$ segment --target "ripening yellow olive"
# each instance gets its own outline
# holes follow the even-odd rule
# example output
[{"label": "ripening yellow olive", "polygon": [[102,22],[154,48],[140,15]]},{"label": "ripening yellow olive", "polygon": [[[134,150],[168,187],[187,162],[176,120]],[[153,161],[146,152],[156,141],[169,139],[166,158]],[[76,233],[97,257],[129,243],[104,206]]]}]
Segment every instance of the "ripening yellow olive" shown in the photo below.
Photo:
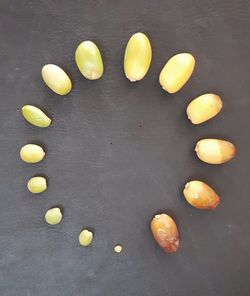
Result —
[{"label": "ripening yellow olive", "polygon": [[79,235],[79,241],[80,245],[81,245],[85,247],[89,246],[89,244],[90,246],[93,240],[93,233],[90,231],[86,229],[84,229]]},{"label": "ripening yellow olive", "polygon": [[215,209],[220,203],[220,198],[214,190],[209,186],[205,183],[201,181],[194,180],[187,183],[183,191],[184,196],[188,203],[194,207],[200,209]]},{"label": "ripening yellow olive", "polygon": [[27,186],[28,190],[32,193],[41,193],[47,189],[47,185],[46,180],[44,177],[33,177],[28,181]]},{"label": "ripening yellow olive", "polygon": [[68,94],[71,90],[72,89],[72,85],[71,81],[69,77],[65,72],[65,71],[58,66],[53,64],[48,64],[44,66],[43,66],[41,74],[43,79],[45,83],[51,90],[60,95],[64,95]]},{"label": "ripening yellow olive", "polygon": [[124,69],[126,77],[131,81],[137,81],[143,79],[149,69],[151,63],[152,57],[152,51],[150,42],[148,38],[145,34],[139,32],[134,34],[129,40],[126,47],[124,58]]},{"label": "ripening yellow olive", "polygon": [[159,81],[163,89],[170,93],[175,93],[181,89],[184,86],[191,76],[193,72],[195,65],[195,60],[193,56],[189,53],[180,53],[170,58],[162,70],[159,77]]},{"label": "ripening yellow olive", "polygon": [[35,126],[43,128],[47,127],[51,124],[51,120],[43,111],[36,107],[31,105],[26,105],[22,107],[22,114],[25,119],[30,123]]},{"label": "ripening yellow olive", "polygon": [[54,208],[52,208],[47,211],[45,215],[45,220],[48,224],[55,225],[60,223],[63,217],[62,213],[60,209],[61,208],[56,207]]},{"label": "ripening yellow olive", "polygon": [[104,68],[101,54],[98,48],[94,42],[90,41],[83,41],[77,48],[75,54],[75,60],[78,67],[78,68],[84,77],[90,80],[95,80],[100,78],[103,74]]},{"label": "ripening yellow olive", "polygon": [[212,164],[221,164],[227,162],[233,158],[236,154],[236,150],[235,146],[231,142],[223,140],[215,139],[203,139],[197,142],[195,150],[199,159],[207,163]]},{"label": "ripening yellow olive", "polygon": [[187,108],[186,112],[189,118],[193,124],[199,124],[204,122],[212,118],[218,114],[222,108],[223,104],[221,99],[218,95],[212,94],[208,93],[210,94],[205,94],[198,97],[190,102]]}]

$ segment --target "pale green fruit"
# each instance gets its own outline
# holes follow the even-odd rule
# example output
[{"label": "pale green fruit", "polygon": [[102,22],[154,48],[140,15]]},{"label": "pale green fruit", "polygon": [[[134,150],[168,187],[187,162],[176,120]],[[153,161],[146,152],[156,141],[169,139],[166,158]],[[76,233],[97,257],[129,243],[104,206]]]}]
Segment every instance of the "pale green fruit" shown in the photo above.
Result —
[{"label": "pale green fruit", "polygon": [[52,208],[48,210],[45,215],[45,220],[48,224],[55,225],[60,223],[63,217],[62,213],[61,212],[60,208]]},{"label": "pale green fruit", "polygon": [[90,80],[94,80],[99,79],[102,75],[104,70],[102,58],[101,54],[97,46],[91,41],[83,41],[77,48],[75,54],[75,60],[78,67],[80,71],[84,77]]},{"label": "pale green fruit", "polygon": [[46,179],[43,177],[34,177],[30,179],[27,185],[28,190],[32,193],[40,193],[46,190],[47,188]]},{"label": "pale green fruit", "polygon": [[152,57],[152,51],[150,42],[148,38],[145,34],[141,33],[136,33],[130,38],[126,47],[124,59],[124,69],[126,77],[131,81],[137,81],[143,79],[149,69],[151,63]]},{"label": "pale green fruit", "polygon": [[92,243],[93,239],[93,233],[90,231],[86,229],[82,231],[79,235],[79,241],[80,245],[85,246],[85,247],[90,245]]},{"label": "pale green fruit", "polygon": [[45,154],[45,153],[42,148],[38,145],[32,144],[28,144],[24,146],[23,146],[20,151],[20,156],[23,161],[29,163],[35,163],[39,162],[44,158]]},{"label": "pale green fruit", "polygon": [[48,64],[44,66],[43,66],[41,74],[44,81],[49,88],[56,93],[60,95],[64,95],[68,94],[71,90],[72,89],[72,85],[71,81],[69,77],[65,72],[65,71],[58,66],[53,64]]},{"label": "pale green fruit", "polygon": [[47,127],[51,124],[51,120],[43,111],[36,107],[31,105],[26,105],[22,107],[22,114],[25,119],[30,123],[35,126],[43,128]]}]

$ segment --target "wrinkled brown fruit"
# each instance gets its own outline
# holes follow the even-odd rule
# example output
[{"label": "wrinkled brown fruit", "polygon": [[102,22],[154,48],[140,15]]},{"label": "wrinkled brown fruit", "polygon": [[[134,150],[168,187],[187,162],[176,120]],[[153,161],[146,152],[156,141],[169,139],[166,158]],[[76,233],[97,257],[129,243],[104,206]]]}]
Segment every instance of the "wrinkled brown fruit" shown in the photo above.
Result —
[{"label": "wrinkled brown fruit", "polygon": [[161,214],[157,215],[152,219],[151,224],[151,230],[154,238],[158,244],[165,252],[170,253],[176,252],[179,246],[179,235],[178,230],[176,224],[172,218],[166,214]]}]

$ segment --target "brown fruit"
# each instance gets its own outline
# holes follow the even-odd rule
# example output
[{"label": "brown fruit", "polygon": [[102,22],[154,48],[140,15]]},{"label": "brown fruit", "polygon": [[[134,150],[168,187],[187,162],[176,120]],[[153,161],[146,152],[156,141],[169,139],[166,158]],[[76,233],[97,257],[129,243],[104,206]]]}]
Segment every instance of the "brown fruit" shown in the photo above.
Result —
[{"label": "brown fruit", "polygon": [[200,181],[191,181],[186,184],[184,189],[183,192],[185,198],[189,204],[196,208],[201,209],[215,209],[220,203],[220,198],[214,190],[205,183]]},{"label": "brown fruit", "polygon": [[158,244],[165,252],[170,253],[176,252],[179,246],[179,237],[178,230],[176,224],[172,218],[168,215],[164,213],[163,214],[159,214],[154,217],[151,222],[151,230],[154,238]]}]

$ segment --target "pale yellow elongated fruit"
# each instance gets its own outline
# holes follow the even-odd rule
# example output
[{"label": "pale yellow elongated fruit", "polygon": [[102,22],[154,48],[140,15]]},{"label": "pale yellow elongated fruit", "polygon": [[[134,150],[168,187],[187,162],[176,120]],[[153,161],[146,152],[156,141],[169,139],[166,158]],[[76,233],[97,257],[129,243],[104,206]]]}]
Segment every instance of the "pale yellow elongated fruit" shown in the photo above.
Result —
[{"label": "pale yellow elongated fruit", "polygon": [[154,217],[151,222],[151,230],[154,238],[158,244],[165,252],[170,253],[176,252],[179,246],[179,235],[177,227],[175,221],[168,215],[164,213],[163,214],[159,214]]},{"label": "pale yellow elongated fruit", "polygon": [[92,243],[93,239],[93,233],[90,231],[86,229],[84,229],[79,235],[79,241],[80,245],[87,247],[88,246]]},{"label": "pale yellow elongated fruit", "polygon": [[20,156],[23,161],[29,163],[35,163],[39,162],[44,158],[45,154],[44,150],[39,145],[33,144],[28,144],[24,146],[23,146],[20,151]]},{"label": "pale yellow elongated fruit", "polygon": [[103,74],[104,68],[101,54],[98,48],[94,42],[90,41],[83,41],[77,48],[75,54],[75,60],[78,67],[80,71],[84,77],[90,80],[95,80],[100,78]]},{"label": "pale yellow elongated fruit", "polygon": [[71,81],[69,77],[65,72],[65,71],[58,66],[54,64],[48,64],[44,66],[43,66],[41,74],[44,81],[49,88],[56,93],[60,95],[64,95],[68,94],[71,90],[72,89],[72,85]]},{"label": "pale yellow elongated fruit", "polygon": [[54,208],[52,208],[47,211],[45,215],[45,220],[48,224],[55,225],[60,223],[63,217],[62,213],[61,212],[60,208],[56,207]]},{"label": "pale yellow elongated fruit", "polygon": [[188,203],[194,207],[200,209],[212,209],[216,208],[219,204],[220,202],[220,198],[214,190],[205,183],[201,181],[194,180],[187,183],[183,191],[184,196]]},{"label": "pale yellow elongated fruit", "polygon": [[28,190],[32,193],[39,193],[43,192],[47,189],[47,185],[46,180],[44,177],[33,177],[28,181],[27,186]]},{"label": "pale yellow elongated fruit", "polygon": [[131,81],[137,81],[143,79],[149,69],[151,63],[152,57],[152,51],[150,42],[148,38],[145,34],[139,32],[134,34],[129,40],[126,47],[124,58],[124,69],[126,77]]},{"label": "pale yellow elongated fruit", "polygon": [[22,114],[25,119],[30,123],[38,127],[44,128],[48,127],[51,123],[51,120],[43,111],[36,107],[31,105],[26,105],[22,107]]},{"label": "pale yellow elongated fruit", "polygon": [[193,56],[189,53],[180,53],[170,58],[162,70],[159,77],[159,81],[163,89],[170,93],[175,93],[181,89],[184,86],[191,76],[193,72],[195,65],[195,60]]},{"label": "pale yellow elongated fruit", "polygon": [[208,93],[210,94],[204,94],[191,101],[188,106],[186,112],[188,117],[194,125],[195,124],[199,124],[204,122],[212,118],[218,114],[222,108],[223,104],[221,99],[218,95]]},{"label": "pale yellow elongated fruit", "polygon": [[214,139],[203,139],[197,142],[195,150],[199,159],[207,163],[212,164],[221,164],[227,162],[233,158],[236,154],[236,150],[235,145],[230,142],[224,140]]}]

